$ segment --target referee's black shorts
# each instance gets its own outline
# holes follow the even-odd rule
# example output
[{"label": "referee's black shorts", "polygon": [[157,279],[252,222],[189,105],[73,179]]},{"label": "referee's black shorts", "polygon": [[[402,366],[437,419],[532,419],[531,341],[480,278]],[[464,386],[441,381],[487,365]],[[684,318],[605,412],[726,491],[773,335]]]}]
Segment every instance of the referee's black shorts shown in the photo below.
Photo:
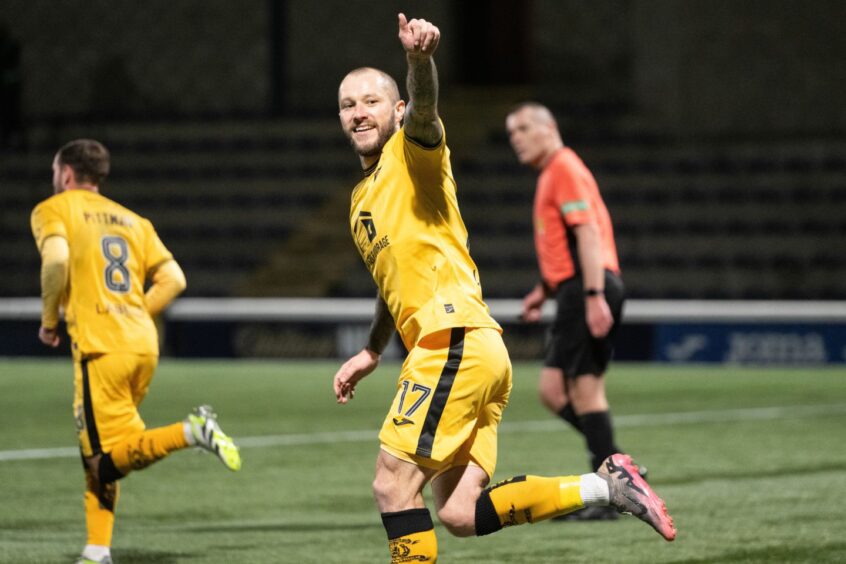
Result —
[{"label": "referee's black shorts", "polygon": [[562,369],[566,378],[575,378],[586,374],[603,375],[613,354],[613,341],[621,319],[626,290],[620,277],[609,271],[605,271],[605,296],[614,319],[614,324],[606,337],[597,339],[591,335],[586,320],[585,301],[581,276],[576,276],[561,283],[556,291],[557,311],[555,320],[547,332],[544,366]]}]

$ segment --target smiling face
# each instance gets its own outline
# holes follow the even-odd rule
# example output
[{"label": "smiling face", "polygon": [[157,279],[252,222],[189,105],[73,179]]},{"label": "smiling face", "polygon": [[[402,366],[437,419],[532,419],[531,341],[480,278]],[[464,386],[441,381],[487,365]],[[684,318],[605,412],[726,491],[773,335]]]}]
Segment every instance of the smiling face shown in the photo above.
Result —
[{"label": "smiling face", "polygon": [[363,166],[368,167],[379,158],[383,146],[398,129],[405,111],[405,103],[400,99],[396,84],[390,77],[375,69],[366,68],[353,71],[346,76],[339,87],[339,113],[342,129],[356,152],[361,158]]},{"label": "smiling face", "polygon": [[520,163],[541,169],[550,156],[563,145],[554,119],[549,111],[543,106],[524,106],[507,116],[506,127],[511,145]]}]

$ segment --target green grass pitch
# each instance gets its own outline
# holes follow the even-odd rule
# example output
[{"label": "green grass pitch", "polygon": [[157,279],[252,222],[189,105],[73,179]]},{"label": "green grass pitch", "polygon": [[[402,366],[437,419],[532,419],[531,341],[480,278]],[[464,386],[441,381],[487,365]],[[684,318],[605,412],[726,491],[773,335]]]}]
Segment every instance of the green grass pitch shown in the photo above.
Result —
[{"label": "green grass pitch", "polygon": [[[667,543],[635,518],[593,523],[549,522],[512,528],[484,538],[454,539],[436,524],[442,563],[524,563],[637,562],[650,563],[843,562],[846,558],[846,368],[755,369],[702,366],[616,365],[609,374],[608,389],[618,427],[618,442],[650,469],[650,482],[665,499],[680,531],[675,543]],[[398,366],[387,363],[361,384],[353,403],[337,407],[330,388],[337,362],[188,361],[164,359],[141,411],[149,427],[179,421],[193,405],[204,402],[214,405],[225,430],[243,442],[243,471],[230,474],[215,458],[195,451],[181,452],[123,481],[113,551],[115,563],[386,563],[386,537],[369,491],[378,441],[375,434],[388,407]],[[0,360],[0,563],[71,562],[84,543],[82,500],[83,478],[79,459],[72,454],[75,438],[70,406],[72,386],[70,361]],[[516,364],[512,398],[501,429],[496,479],[527,473],[545,475],[584,473],[588,466],[580,437],[545,413],[536,401],[537,364]],[[45,449],[46,458],[25,458],[22,449]]]}]

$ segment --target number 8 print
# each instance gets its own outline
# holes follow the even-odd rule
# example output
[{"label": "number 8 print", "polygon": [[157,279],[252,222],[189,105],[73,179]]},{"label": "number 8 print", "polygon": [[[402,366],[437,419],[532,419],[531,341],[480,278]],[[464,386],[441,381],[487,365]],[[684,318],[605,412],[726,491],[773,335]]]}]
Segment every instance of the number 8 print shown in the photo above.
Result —
[{"label": "number 8 print", "polygon": [[127,243],[122,237],[116,236],[104,236],[101,241],[101,246],[103,254],[108,263],[105,269],[105,283],[107,288],[111,291],[117,293],[127,293],[130,289],[130,274],[126,264],[129,258],[129,251]]}]

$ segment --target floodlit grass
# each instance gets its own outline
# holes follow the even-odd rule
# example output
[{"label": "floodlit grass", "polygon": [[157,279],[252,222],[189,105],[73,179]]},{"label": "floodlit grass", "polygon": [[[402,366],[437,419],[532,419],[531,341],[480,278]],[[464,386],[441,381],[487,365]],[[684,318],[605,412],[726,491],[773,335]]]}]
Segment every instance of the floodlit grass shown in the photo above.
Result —
[{"label": "floodlit grass", "polygon": [[[551,522],[509,529],[484,538],[454,539],[436,524],[442,563],[675,562],[833,562],[846,560],[846,508],[840,496],[846,494],[846,369],[754,369],[616,364],[607,384],[618,426],[619,443],[650,469],[650,481],[665,499],[679,529],[677,541],[668,544],[635,518],[593,523]],[[386,537],[369,491],[379,428],[392,394],[397,365],[385,365],[360,385],[356,398],[349,406],[335,406],[330,384],[337,363],[217,361],[164,360],[141,412],[150,427],[180,420],[195,403],[213,404],[226,431],[252,445],[261,436],[298,435],[296,444],[243,447],[243,471],[231,474],[211,456],[185,451],[123,481],[113,552],[116,563],[378,563],[387,561]],[[78,456],[2,461],[2,454],[21,449],[74,447],[75,439],[71,409],[71,361],[0,360],[0,562],[70,562],[84,544],[83,477]],[[550,418],[538,405],[534,389],[538,365],[515,365],[515,386],[502,430],[496,479],[527,473],[543,475],[582,473],[588,468],[580,436]],[[346,441],[330,434],[358,430]]]}]

